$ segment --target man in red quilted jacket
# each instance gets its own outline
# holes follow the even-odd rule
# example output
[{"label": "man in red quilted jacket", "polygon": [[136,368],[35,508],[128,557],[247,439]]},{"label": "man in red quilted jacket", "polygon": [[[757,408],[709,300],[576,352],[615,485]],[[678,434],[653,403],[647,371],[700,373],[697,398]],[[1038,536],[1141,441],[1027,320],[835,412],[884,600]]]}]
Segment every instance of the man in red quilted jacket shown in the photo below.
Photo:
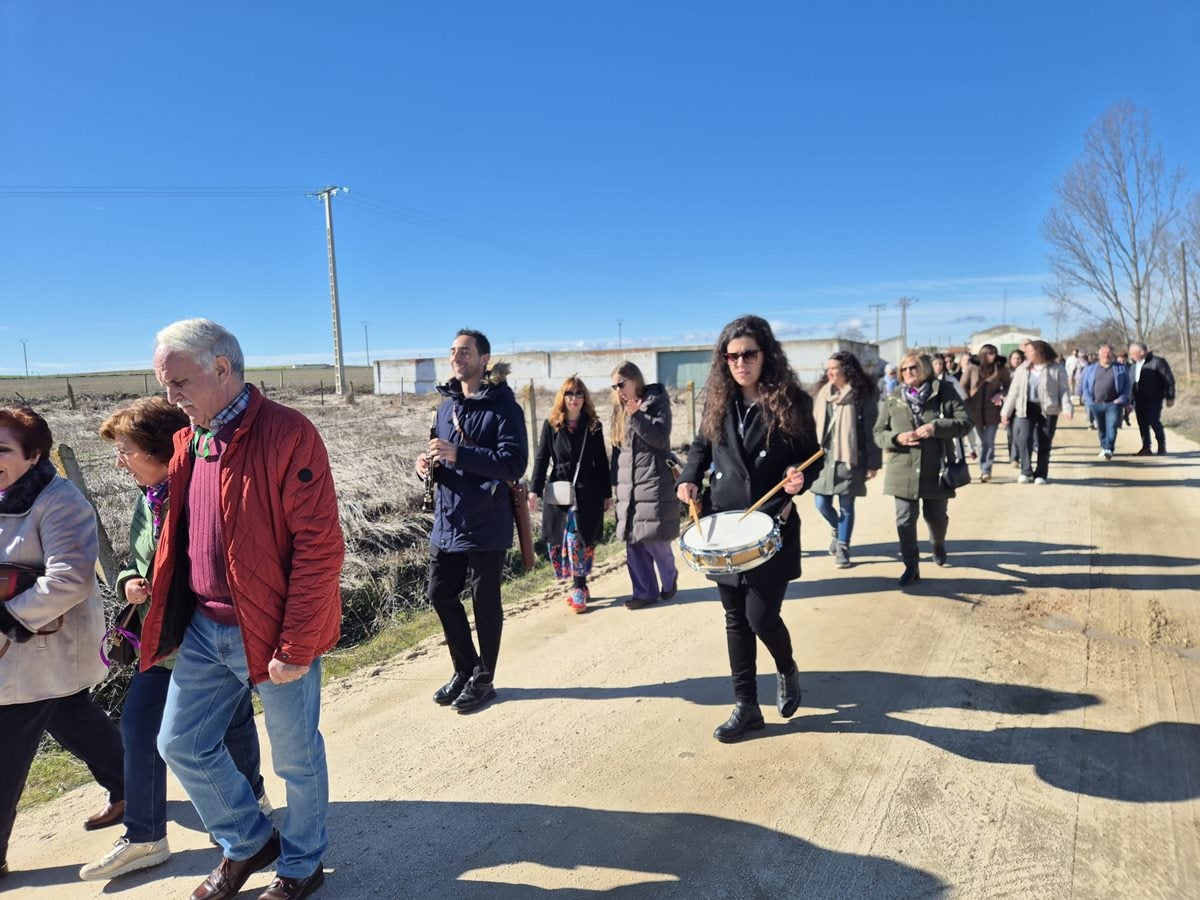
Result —
[{"label": "man in red quilted jacket", "polygon": [[[275,879],[258,900],[292,900],[308,896],[324,882],[322,859],[327,848],[328,776],[320,722],[321,655],[336,645],[340,632],[340,574],[345,548],[326,450],[316,428],[303,414],[266,399],[244,379],[243,354],[235,337],[221,326],[203,318],[174,322],[157,334],[154,369],[170,400],[189,416],[192,427],[177,433],[169,474],[169,501],[155,561],[151,608],[143,627],[141,664],[145,669],[178,648],[158,743],[160,753],[186,790],[205,825],[224,852],[220,864],[191,895],[192,900],[221,900],[235,896],[252,873],[277,860]],[[287,813],[278,831],[259,807],[249,784],[233,763],[222,739],[245,683],[250,683],[261,698],[274,767],[287,786]]]}]

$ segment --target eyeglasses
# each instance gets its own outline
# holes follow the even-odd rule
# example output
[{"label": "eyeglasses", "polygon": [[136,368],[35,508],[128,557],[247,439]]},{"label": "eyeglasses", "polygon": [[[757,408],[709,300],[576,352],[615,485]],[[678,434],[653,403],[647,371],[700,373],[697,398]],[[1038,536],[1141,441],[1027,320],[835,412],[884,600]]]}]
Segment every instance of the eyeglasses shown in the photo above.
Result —
[{"label": "eyeglasses", "polygon": [[920,371],[920,367],[916,365],[906,366],[900,368],[901,373],[914,372]]},{"label": "eyeglasses", "polygon": [[135,449],[130,449],[115,447],[114,445],[114,454],[117,459],[121,460],[125,460],[131,457],[136,457],[140,453]]},{"label": "eyeglasses", "polygon": [[724,357],[727,363],[732,364],[742,360],[747,363],[751,363],[757,359],[761,351],[758,349],[752,349],[739,352],[728,352],[724,353]]},{"label": "eyeglasses", "polygon": [[615,391],[620,391],[629,381],[628,379],[624,379],[612,385],[612,389]]},{"label": "eyeglasses", "polygon": [[574,399],[584,399],[585,395],[583,392],[577,391],[565,391],[564,394],[564,398],[569,400]]}]

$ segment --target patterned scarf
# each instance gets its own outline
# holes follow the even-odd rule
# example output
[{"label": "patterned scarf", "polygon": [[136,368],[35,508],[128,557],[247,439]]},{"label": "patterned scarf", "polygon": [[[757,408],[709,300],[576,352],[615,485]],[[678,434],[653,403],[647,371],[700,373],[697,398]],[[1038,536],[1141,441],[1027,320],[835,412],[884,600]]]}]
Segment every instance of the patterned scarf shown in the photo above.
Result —
[{"label": "patterned scarf", "polygon": [[144,488],[145,501],[152,515],[154,541],[157,542],[160,537],[168,494],[168,480],[163,480],[161,483]]},{"label": "patterned scarf", "polygon": [[923,424],[922,413],[932,394],[932,381],[925,381],[918,388],[914,388],[906,386],[903,391],[903,397],[909,406],[913,417],[914,427],[919,427]]},{"label": "patterned scarf", "polygon": [[28,470],[15,482],[6,489],[0,492],[0,512],[14,514],[22,514],[28,511],[42,491],[56,477],[57,471],[49,459],[44,458]]}]

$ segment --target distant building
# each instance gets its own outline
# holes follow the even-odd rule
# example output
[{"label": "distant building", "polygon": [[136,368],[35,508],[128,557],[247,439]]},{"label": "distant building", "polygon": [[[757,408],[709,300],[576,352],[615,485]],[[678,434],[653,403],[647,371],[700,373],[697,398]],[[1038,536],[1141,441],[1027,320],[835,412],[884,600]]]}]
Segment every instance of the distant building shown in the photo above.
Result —
[{"label": "distant building", "polygon": [[[569,375],[576,375],[586,383],[593,394],[598,395],[607,388],[612,371],[623,361],[632,361],[639,367],[648,383],[660,382],[670,388],[683,388],[690,380],[698,390],[704,386],[712,361],[712,345],[693,346],[544,352],[538,351],[511,353],[493,352],[492,357],[510,364],[509,383],[516,389],[532,383],[538,389],[556,390]],[[823,376],[825,363],[832,353],[843,349],[854,353],[869,372],[878,366],[879,355],[875,345],[838,338],[781,341],[790,363],[804,385],[811,386]],[[375,390],[377,394],[428,393],[451,377],[448,358],[375,361]]]},{"label": "distant building", "polygon": [[1024,341],[1042,339],[1042,333],[1040,329],[1034,328],[1024,328],[1008,324],[1003,324],[972,334],[968,342],[970,351],[975,354],[983,344],[991,344],[997,347],[1000,356],[1006,356],[1013,350],[1019,348]]}]

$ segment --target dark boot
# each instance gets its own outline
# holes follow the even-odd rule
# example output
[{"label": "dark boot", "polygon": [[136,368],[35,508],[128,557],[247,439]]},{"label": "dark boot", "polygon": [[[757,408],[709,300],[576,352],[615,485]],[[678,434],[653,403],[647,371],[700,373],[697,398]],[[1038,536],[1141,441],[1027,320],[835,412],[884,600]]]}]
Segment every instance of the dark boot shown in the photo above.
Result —
[{"label": "dark boot", "polygon": [[765,724],[760,708],[757,703],[737,702],[728,720],[714,730],[713,736],[719,741],[727,744],[741,740],[749,731],[762,729]]},{"label": "dark boot", "polygon": [[777,673],[777,709],[782,717],[789,718],[795,713],[801,703],[801,689],[800,689],[798,668],[793,664],[791,674]]},{"label": "dark boot", "polygon": [[920,581],[919,565],[915,563],[907,564],[898,582],[900,587],[906,587],[912,584]]},{"label": "dark boot", "polygon": [[849,568],[851,565],[848,549],[848,544],[843,542],[838,542],[836,546],[835,555],[835,566],[838,568]]},{"label": "dark boot", "polygon": [[932,545],[932,558],[936,565],[940,567],[946,565],[947,557],[945,546],[943,542],[934,542]]}]

